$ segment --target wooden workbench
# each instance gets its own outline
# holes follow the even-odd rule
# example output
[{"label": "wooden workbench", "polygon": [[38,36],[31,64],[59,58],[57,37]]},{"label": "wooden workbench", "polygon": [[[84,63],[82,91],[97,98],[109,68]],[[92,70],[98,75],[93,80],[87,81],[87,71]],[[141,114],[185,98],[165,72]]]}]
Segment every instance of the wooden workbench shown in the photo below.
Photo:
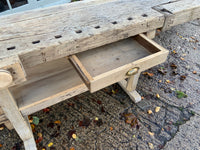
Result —
[{"label": "wooden workbench", "polygon": [[2,118],[7,118],[11,123],[23,141],[26,149],[35,150],[36,148],[33,135],[28,122],[27,116],[35,112],[52,105],[89,90],[94,92],[114,83],[118,82],[131,98],[136,102],[140,100],[140,96],[135,90],[138,78],[141,72],[165,61],[169,52],[150,39],[154,37],[156,29],[166,30],[175,25],[190,21],[200,17],[200,0],[178,0],[174,1],[166,0],[87,0],[48,8],[29,11],[17,14],[0,17],[0,88],[0,105],[4,113]]}]

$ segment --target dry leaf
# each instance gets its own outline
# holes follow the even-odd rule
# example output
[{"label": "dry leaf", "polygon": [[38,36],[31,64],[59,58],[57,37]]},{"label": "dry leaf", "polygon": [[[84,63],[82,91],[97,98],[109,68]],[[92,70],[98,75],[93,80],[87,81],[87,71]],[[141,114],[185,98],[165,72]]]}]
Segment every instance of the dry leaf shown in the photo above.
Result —
[{"label": "dry leaf", "polygon": [[76,134],[74,134],[76,133],[72,134],[72,138],[75,139],[77,138]]},{"label": "dry leaf", "polygon": [[73,147],[71,147],[70,150],[75,150],[75,148]]},{"label": "dry leaf", "polygon": [[143,72],[143,75],[146,75],[150,77],[153,77],[155,75],[153,73],[145,72]]},{"label": "dry leaf", "polygon": [[149,131],[149,133],[148,131],[149,135],[154,136],[154,133]]},{"label": "dry leaf", "polygon": [[184,60],[184,58],[182,57],[179,58],[182,60]]},{"label": "dry leaf", "polygon": [[0,126],[0,130],[3,130],[4,129],[3,125],[1,128]]},{"label": "dry leaf", "polygon": [[152,143],[148,143],[150,149],[154,149],[154,147]]},{"label": "dry leaf", "polygon": [[98,117],[95,117],[95,120],[98,121]]},{"label": "dry leaf", "polygon": [[193,71],[193,74],[197,74],[197,72],[195,71]]},{"label": "dry leaf", "polygon": [[157,81],[160,83],[163,81],[161,80]]},{"label": "dry leaf", "polygon": [[171,51],[175,54],[177,54],[175,50]]},{"label": "dry leaf", "polygon": [[181,75],[180,78],[180,80],[185,80],[186,78],[186,76],[185,75]]},{"label": "dry leaf", "polygon": [[142,96],[141,99],[142,100],[145,98]]},{"label": "dry leaf", "polygon": [[164,128],[160,129],[163,131],[164,131]]},{"label": "dry leaf", "polygon": [[110,127],[111,132],[113,129],[113,127]]},{"label": "dry leaf", "polygon": [[0,147],[3,147],[2,143],[1,145],[0,143]]},{"label": "dry leaf", "polygon": [[52,142],[48,144],[48,147],[50,147],[54,144]]},{"label": "dry leaf", "polygon": [[56,124],[61,124],[61,121],[59,120],[53,122]]},{"label": "dry leaf", "polygon": [[156,107],[155,110],[156,113],[160,111],[160,107]]},{"label": "dry leaf", "polygon": [[42,137],[42,133],[38,133],[38,135],[37,133],[38,137]]},{"label": "dry leaf", "polygon": [[160,96],[157,92],[156,97],[159,98],[160,98]]},{"label": "dry leaf", "polygon": [[171,81],[170,80],[166,80],[165,84],[166,83],[171,83]]},{"label": "dry leaf", "polygon": [[152,114],[152,110],[148,110],[147,112],[148,114]]}]

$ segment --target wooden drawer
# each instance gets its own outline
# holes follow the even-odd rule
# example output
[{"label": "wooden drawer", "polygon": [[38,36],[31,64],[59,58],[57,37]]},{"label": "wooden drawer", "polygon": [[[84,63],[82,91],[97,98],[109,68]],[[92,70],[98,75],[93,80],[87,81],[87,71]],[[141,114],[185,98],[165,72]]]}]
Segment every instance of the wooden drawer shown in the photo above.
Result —
[{"label": "wooden drawer", "polygon": [[159,45],[155,42],[147,38],[144,34],[141,34],[136,36],[110,44],[97,48],[73,55],[69,57],[71,62],[76,69],[83,80],[88,87],[91,93],[117,82],[123,79],[128,78],[127,73],[129,70],[136,67],[139,68],[139,72],[143,71],[154,66],[164,62],[166,59],[169,51],[165,49]]}]

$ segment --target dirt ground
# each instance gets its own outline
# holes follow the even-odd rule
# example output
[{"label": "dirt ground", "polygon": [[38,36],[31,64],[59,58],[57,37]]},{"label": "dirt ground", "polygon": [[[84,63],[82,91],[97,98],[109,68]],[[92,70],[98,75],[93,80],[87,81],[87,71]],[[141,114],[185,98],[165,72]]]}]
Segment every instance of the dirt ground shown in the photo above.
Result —
[{"label": "dirt ground", "polygon": [[[144,99],[135,105],[130,99],[122,90],[117,83],[93,94],[87,92],[46,109],[38,112],[32,115],[38,117],[40,120],[39,124],[34,126],[34,136],[38,143],[38,149],[57,150],[116,150],[142,150],[146,149],[187,150],[200,150],[200,144],[200,83],[200,19],[171,28],[169,31],[160,33],[154,40],[170,51],[167,61],[163,64],[157,66],[146,71],[147,73],[141,74],[138,85],[137,90]],[[19,150],[24,149],[23,144],[14,129],[10,131],[5,128],[0,131],[0,143],[2,146],[0,150],[10,150],[8,149]],[[158,112],[154,110],[160,108]],[[42,140],[38,136],[42,135]],[[151,109],[152,114],[149,113]]]}]

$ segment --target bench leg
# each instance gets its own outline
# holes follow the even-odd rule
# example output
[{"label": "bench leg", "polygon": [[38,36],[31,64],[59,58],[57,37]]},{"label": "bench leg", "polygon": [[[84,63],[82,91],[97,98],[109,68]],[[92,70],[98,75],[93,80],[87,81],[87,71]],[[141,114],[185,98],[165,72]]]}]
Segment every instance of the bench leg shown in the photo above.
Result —
[{"label": "bench leg", "polygon": [[8,89],[3,89],[1,90],[0,91],[0,103],[5,114],[22,140],[23,140],[25,147],[26,150],[37,150],[36,145],[32,131],[30,128],[29,123],[22,115],[19,110],[15,100],[14,99],[12,95]]},{"label": "bench leg", "polygon": [[150,39],[151,39],[155,38],[156,34],[156,30],[150,30],[152,31],[148,31],[146,34],[146,36]]},{"label": "bench leg", "polygon": [[132,76],[128,79],[128,83],[126,80],[123,80],[117,83],[122,87],[122,88],[129,96],[132,100],[136,103],[140,101],[141,101],[141,96],[137,93],[136,88],[137,84],[140,74],[141,73],[138,73]]}]

